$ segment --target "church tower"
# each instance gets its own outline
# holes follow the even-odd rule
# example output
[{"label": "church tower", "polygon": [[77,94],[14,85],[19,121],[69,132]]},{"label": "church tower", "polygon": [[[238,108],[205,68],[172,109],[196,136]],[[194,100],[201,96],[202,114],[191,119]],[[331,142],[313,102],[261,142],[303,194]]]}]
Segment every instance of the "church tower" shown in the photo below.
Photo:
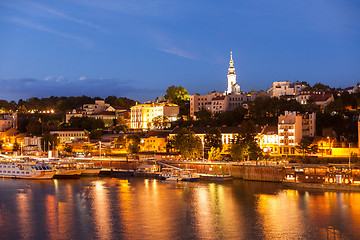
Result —
[{"label": "church tower", "polygon": [[231,53],[231,58],[229,64],[230,66],[228,70],[228,74],[227,77],[228,81],[228,85],[226,93],[229,94],[232,92],[232,87],[235,83],[236,85],[236,76],[235,72],[234,63],[232,57],[232,51]]}]

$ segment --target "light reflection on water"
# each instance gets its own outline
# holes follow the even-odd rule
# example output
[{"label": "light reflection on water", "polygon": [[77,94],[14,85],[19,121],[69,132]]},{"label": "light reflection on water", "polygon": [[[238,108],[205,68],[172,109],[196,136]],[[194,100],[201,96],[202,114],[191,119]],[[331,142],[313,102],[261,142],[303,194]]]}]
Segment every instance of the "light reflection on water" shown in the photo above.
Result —
[{"label": "light reflection on water", "polygon": [[337,234],[341,234],[341,239],[359,239],[360,217],[360,193],[327,192],[323,191],[301,191],[282,188],[281,184],[237,181],[230,183],[210,183],[172,182],[144,179],[89,178],[76,180],[33,181],[4,179],[0,179],[0,225],[1,239],[199,239],[327,239],[329,227],[333,227]]}]

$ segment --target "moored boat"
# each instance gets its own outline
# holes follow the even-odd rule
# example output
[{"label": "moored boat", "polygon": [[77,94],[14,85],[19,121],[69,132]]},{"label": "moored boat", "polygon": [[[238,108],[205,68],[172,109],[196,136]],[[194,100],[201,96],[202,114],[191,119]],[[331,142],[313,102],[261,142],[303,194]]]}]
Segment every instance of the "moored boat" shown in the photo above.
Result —
[{"label": "moored boat", "polygon": [[50,165],[43,164],[39,164],[34,162],[0,162],[0,177],[13,178],[28,179],[39,180],[43,180],[52,179],[54,176],[55,172]]}]

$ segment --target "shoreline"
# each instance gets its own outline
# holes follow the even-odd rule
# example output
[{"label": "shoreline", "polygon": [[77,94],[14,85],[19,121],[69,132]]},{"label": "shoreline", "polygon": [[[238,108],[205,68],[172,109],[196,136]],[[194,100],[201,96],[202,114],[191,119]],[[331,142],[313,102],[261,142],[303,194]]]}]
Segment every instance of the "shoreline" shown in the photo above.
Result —
[{"label": "shoreline", "polygon": [[282,182],[283,186],[286,187],[297,189],[318,189],[336,191],[345,191],[360,192],[360,185],[352,185],[336,184],[316,183],[309,183],[289,182]]}]

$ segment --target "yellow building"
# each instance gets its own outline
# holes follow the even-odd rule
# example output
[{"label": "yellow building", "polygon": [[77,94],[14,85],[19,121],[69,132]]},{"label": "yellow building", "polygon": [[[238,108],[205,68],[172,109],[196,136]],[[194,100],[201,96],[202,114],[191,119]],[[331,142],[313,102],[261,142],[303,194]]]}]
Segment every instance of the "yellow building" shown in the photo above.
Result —
[{"label": "yellow building", "polygon": [[[175,104],[169,103],[144,103],[146,104],[141,104],[131,107],[131,128],[133,129],[144,130],[149,129],[160,128],[164,126],[164,124],[177,120],[179,112],[179,106]],[[159,125],[156,126],[155,121],[158,121]]]}]

